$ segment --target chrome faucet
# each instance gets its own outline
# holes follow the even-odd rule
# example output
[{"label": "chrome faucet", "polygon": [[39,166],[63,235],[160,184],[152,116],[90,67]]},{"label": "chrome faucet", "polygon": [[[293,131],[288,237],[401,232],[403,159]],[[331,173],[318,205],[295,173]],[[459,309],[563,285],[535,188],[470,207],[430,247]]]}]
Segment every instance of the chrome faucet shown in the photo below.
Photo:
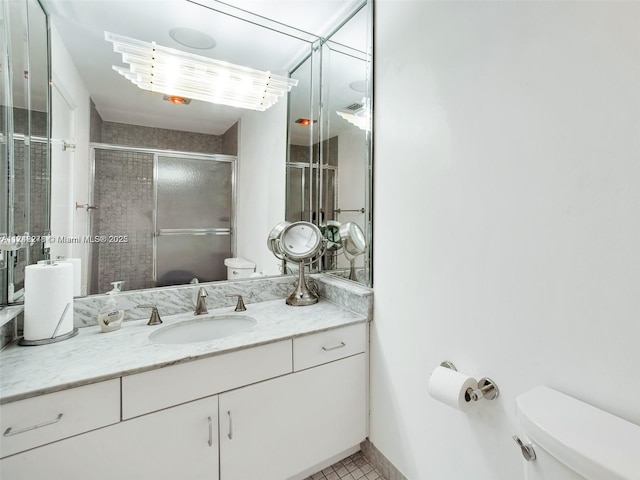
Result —
[{"label": "chrome faucet", "polygon": [[204,287],[200,287],[198,291],[197,300],[196,306],[194,314],[196,315],[207,314],[208,312],[206,304],[206,299],[207,295],[206,291]]},{"label": "chrome faucet", "polygon": [[239,294],[228,294],[227,297],[238,297],[237,302],[235,310],[237,312],[246,311],[246,307],[243,300],[242,296]]},{"label": "chrome faucet", "polygon": [[149,322],[146,324],[151,326],[156,325],[163,323],[158,312],[157,306],[153,305],[138,305],[137,308],[151,308],[152,310]]}]

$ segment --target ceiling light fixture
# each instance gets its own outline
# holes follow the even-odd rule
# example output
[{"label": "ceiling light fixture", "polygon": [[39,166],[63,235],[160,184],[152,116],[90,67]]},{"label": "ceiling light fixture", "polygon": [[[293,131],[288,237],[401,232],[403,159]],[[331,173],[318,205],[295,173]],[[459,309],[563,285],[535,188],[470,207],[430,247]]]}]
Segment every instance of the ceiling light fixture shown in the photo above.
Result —
[{"label": "ceiling light fixture", "polygon": [[315,123],[317,122],[310,119],[302,118],[297,118],[299,119],[295,120],[295,123],[299,124],[302,126],[310,126]]},{"label": "ceiling light fixture", "polygon": [[168,95],[164,95],[163,99],[177,105],[188,105],[191,101],[191,99],[173,95],[172,96]]},{"label": "ceiling light fixture", "polygon": [[198,100],[254,110],[263,111],[275,104],[285,93],[298,84],[298,80],[261,71],[165,47],[159,45],[105,32],[105,40],[112,42],[114,51],[122,55],[122,61],[128,64],[128,68],[113,66],[113,69],[142,89],[174,96],[182,96]]}]

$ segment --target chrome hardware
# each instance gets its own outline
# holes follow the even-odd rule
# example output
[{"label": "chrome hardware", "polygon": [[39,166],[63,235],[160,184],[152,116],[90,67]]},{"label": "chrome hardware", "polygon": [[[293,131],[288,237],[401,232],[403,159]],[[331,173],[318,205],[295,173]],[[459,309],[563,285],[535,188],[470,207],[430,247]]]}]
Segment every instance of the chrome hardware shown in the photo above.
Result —
[{"label": "chrome hardware", "polygon": [[[21,346],[36,346],[59,342],[76,336],[79,332],[78,328],[74,327],[71,331],[61,335],[57,335],[64,319],[72,304],[68,302],[64,309],[51,337],[50,338],[35,340],[28,340],[23,337],[19,340],[18,344]],[[51,264],[52,260],[40,261]]]},{"label": "chrome hardware", "polygon": [[242,295],[238,294],[228,294],[227,297],[238,297],[237,303],[235,309],[236,312],[246,311],[247,310],[245,305],[243,299]]},{"label": "chrome hardware", "polygon": [[228,431],[228,437],[230,440],[233,438],[232,423],[232,416],[230,411],[227,411],[228,417],[228,426],[229,424]]},{"label": "chrome hardware", "polygon": [[322,350],[327,351],[327,352],[345,347],[347,345],[343,342],[340,342],[340,344],[336,346],[327,348],[327,347],[322,346]]},{"label": "chrome hardware", "polygon": [[453,363],[448,361],[444,361],[442,362],[441,362],[440,366],[451,369],[452,370],[457,371],[457,369]]},{"label": "chrome hardware", "polygon": [[160,317],[157,307],[154,305],[139,305],[135,308],[151,308],[152,310],[150,318],[147,324],[148,325],[152,326],[154,325],[158,325],[163,323]]},{"label": "chrome hardware", "polygon": [[76,148],[76,144],[70,143],[66,141],[63,141],[62,144],[62,151],[70,150],[70,151],[74,152]]},{"label": "chrome hardware", "polygon": [[493,400],[499,396],[499,390],[497,386],[490,378],[484,377],[478,383],[478,388],[476,389],[469,388],[466,393],[469,398],[469,400],[476,401],[483,398],[487,400]]},{"label": "chrome hardware", "polygon": [[82,208],[86,210],[85,211],[93,210],[97,210],[99,208],[96,206],[91,205],[87,204],[84,204],[84,205],[77,202],[75,208],[78,209]]},{"label": "chrome hardware", "polygon": [[335,213],[350,212],[354,212],[365,213],[365,207],[358,209],[341,209],[339,208],[334,210]]},{"label": "chrome hardware", "polygon": [[207,314],[208,312],[206,304],[206,299],[207,295],[206,291],[204,287],[200,287],[198,291],[197,300],[196,306],[194,314],[196,315]]},{"label": "chrome hardware", "polygon": [[[467,389],[465,397],[467,401],[478,401],[479,399],[494,400],[499,396],[499,390],[494,381],[487,377],[483,377],[478,382],[478,387],[475,389],[471,388]],[[456,371],[458,370],[453,363],[449,361],[442,361],[440,366]]]},{"label": "chrome hardware", "polygon": [[536,461],[536,454],[534,449],[531,444],[524,444],[518,436],[514,434],[513,438],[519,446],[522,454],[526,461]]},{"label": "chrome hardware", "polygon": [[28,427],[18,430],[13,430],[10,426],[3,434],[3,436],[7,437],[16,435],[54,424],[58,422],[62,419],[63,415],[61,412],[55,419],[45,422]]},{"label": "chrome hardware", "polygon": [[209,415],[208,420],[209,428],[209,432],[208,445],[211,446],[212,446],[213,442],[213,424],[212,419]]},{"label": "chrome hardware", "polygon": [[299,261],[298,279],[298,283],[294,292],[290,294],[285,301],[286,305],[297,306],[305,306],[314,304],[319,301],[319,296],[307,284],[304,273],[304,261]]},{"label": "chrome hardware", "polygon": [[55,338],[61,325],[63,320],[65,317],[68,310],[71,305],[70,301],[69,303],[67,303],[60,318],[54,331],[51,338]]}]

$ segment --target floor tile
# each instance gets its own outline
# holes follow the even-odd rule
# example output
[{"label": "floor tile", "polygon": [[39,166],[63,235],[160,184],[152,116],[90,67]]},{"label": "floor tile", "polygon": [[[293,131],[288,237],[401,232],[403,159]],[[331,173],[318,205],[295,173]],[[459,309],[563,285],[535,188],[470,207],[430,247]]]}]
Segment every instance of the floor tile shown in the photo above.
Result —
[{"label": "floor tile", "polygon": [[315,474],[306,478],[305,480],[387,480],[384,476],[369,463],[360,451],[354,454]]}]

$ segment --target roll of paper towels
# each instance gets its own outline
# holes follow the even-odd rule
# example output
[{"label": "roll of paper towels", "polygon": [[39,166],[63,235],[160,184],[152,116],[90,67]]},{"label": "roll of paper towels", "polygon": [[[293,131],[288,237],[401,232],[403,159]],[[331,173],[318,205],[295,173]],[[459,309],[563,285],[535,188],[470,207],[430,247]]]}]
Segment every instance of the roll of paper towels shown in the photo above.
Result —
[{"label": "roll of paper towels", "polygon": [[468,388],[477,389],[479,383],[474,378],[446,367],[438,366],[432,373],[429,380],[428,387],[429,394],[435,399],[445,404],[462,411],[468,410],[474,403],[469,397],[467,393]]},{"label": "roll of paper towels", "polygon": [[56,263],[61,262],[71,263],[73,267],[74,287],[74,297],[82,296],[81,258],[60,258],[55,260]]},{"label": "roll of paper towels", "polygon": [[36,264],[25,267],[25,293],[24,316],[24,339],[30,341],[49,339],[55,335],[57,337],[71,332],[74,328],[73,319],[73,305],[74,273],[73,264],[66,262],[47,264]]}]

